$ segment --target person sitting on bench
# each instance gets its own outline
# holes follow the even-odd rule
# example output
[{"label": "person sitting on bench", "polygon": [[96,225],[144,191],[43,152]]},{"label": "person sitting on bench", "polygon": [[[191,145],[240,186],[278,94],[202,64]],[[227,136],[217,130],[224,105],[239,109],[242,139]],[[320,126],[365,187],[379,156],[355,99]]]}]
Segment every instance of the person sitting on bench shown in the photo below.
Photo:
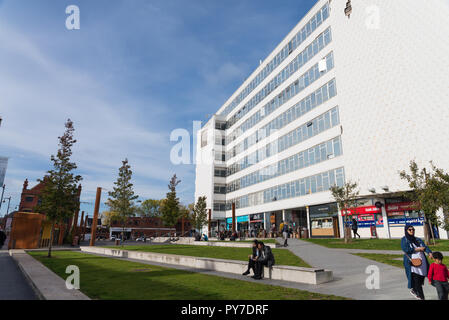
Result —
[{"label": "person sitting on bench", "polygon": [[258,245],[259,252],[259,256],[255,263],[256,268],[255,269],[255,274],[252,278],[256,279],[257,280],[261,280],[263,276],[264,265],[270,268],[275,264],[275,259],[271,249],[270,246],[265,246],[263,242],[259,242]]}]

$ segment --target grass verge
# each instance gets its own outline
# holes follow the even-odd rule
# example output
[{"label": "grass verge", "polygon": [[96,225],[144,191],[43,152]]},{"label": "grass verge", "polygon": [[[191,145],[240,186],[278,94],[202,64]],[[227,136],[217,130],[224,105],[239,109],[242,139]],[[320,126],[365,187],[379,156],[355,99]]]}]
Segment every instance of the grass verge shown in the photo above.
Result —
[{"label": "grass verge", "polygon": [[382,254],[361,253],[353,253],[353,255],[359,256],[368,259],[393,266],[401,268],[404,268],[403,262],[402,257],[403,259],[403,255]]},{"label": "grass verge", "polygon": [[92,299],[113,300],[342,300],[346,298],[329,295],[318,294],[300,290],[243,281],[156,266],[116,259],[96,256],[72,251],[55,251],[52,258],[47,258],[46,252],[27,252],[64,279],[68,276],[65,271],[68,265],[77,265],[80,270],[80,290]]},{"label": "grass verge", "polygon": [[[362,249],[371,250],[401,250],[401,239],[352,239],[352,242],[345,244],[343,239],[339,239],[333,238],[331,239],[307,239],[307,241],[330,248]],[[449,251],[449,240],[436,240],[436,245],[430,245],[429,248],[433,251]]]},{"label": "grass verge", "polygon": [[[142,246],[126,246],[122,247],[112,246],[110,248],[120,249],[134,251],[139,251],[160,253],[211,258],[233,260],[248,261],[248,255],[251,254],[251,248],[218,247],[214,246],[177,245],[146,245]],[[276,265],[284,265],[302,267],[311,267],[310,265],[288,250],[284,249],[274,249],[273,247],[272,251],[275,257],[275,261]]]}]

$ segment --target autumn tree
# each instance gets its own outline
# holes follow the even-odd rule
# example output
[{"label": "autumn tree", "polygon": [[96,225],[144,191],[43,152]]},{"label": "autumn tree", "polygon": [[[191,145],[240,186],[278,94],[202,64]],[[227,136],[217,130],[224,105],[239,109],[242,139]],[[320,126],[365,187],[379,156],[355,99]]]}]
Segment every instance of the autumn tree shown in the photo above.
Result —
[{"label": "autumn tree", "polygon": [[75,175],[73,171],[78,168],[76,163],[71,161],[72,152],[72,148],[76,141],[73,136],[74,130],[73,123],[69,118],[65,124],[66,129],[63,136],[59,137],[59,148],[56,156],[52,155],[50,160],[53,164],[53,169],[48,171],[42,180],[37,180],[44,185],[41,196],[41,203],[36,209],[37,212],[45,213],[47,220],[51,222],[51,228],[50,243],[48,251],[48,257],[51,258],[52,245],[53,241],[55,224],[60,224],[73,217],[74,213],[79,207],[80,202],[78,184],[83,178],[79,175]]},{"label": "autumn tree", "polygon": [[122,228],[124,237],[125,231],[126,224],[129,218],[134,216],[137,210],[134,203],[138,196],[134,194],[133,188],[133,184],[131,183],[132,175],[131,167],[128,163],[128,159],[126,159],[122,161],[122,165],[119,169],[119,175],[116,182],[114,182],[115,186],[111,192],[108,192],[109,197],[106,204],[111,212],[115,219],[121,223]]},{"label": "autumn tree", "polygon": [[148,199],[148,200],[143,201],[139,207],[138,206],[137,213],[142,217],[160,217],[162,208],[163,200],[152,199]]},{"label": "autumn tree", "polygon": [[203,197],[199,197],[197,201],[194,205],[193,210],[191,213],[191,221],[196,230],[201,231],[201,230],[206,224],[208,219],[207,217],[206,202],[206,198],[204,195]]},{"label": "autumn tree", "polygon": [[418,164],[414,160],[410,161],[409,169],[410,173],[403,171],[399,172],[400,177],[408,182],[411,192],[404,193],[404,197],[405,197],[416,204],[416,210],[421,210],[424,214],[424,222],[425,226],[424,231],[424,236],[427,246],[430,242],[430,235],[435,243],[432,225],[439,225],[442,223],[438,220],[437,211],[442,208],[447,210],[449,206],[449,175],[442,170],[434,166],[434,164],[430,161],[430,171],[428,172],[426,168],[419,168]]},{"label": "autumn tree", "polygon": [[335,185],[330,188],[332,195],[337,203],[340,210],[346,214],[343,216],[344,234],[345,243],[351,242],[351,232],[348,219],[349,216],[348,213],[350,210],[359,206],[358,195],[359,197],[358,183],[349,181],[345,183],[342,187]]},{"label": "autumn tree", "polygon": [[174,174],[169,183],[168,187],[170,191],[166,194],[166,198],[163,203],[161,210],[161,218],[165,226],[174,227],[178,221],[180,217],[180,204],[179,199],[176,194],[176,187],[181,181],[177,179],[176,173]]}]

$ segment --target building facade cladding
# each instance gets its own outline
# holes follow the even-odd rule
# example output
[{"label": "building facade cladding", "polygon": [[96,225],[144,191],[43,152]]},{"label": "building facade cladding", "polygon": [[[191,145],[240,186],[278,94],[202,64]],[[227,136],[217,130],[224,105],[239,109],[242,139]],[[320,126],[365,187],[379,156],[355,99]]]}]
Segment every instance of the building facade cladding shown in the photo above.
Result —
[{"label": "building facade cladding", "polygon": [[[257,93],[233,116],[227,121],[227,129],[231,128],[235,123],[241,119],[278,87],[287,80],[295,73],[322,51],[332,40],[330,26],[322,33],[308,46],[301,52],[285,67],[264,87]],[[267,104],[263,110],[244,122],[243,124],[233,131],[229,138],[233,140],[251,127],[253,122],[257,120],[255,117],[263,117],[270,113],[270,106]]]},{"label": "building facade cladding", "polygon": [[328,3],[325,3],[323,7],[308,21],[296,35],[291,38],[291,39],[279,52],[254,78],[237,96],[220,114],[225,116],[234,110],[243,99],[247,96],[267,77],[298,47],[329,17],[329,10]]},{"label": "building facade cladding", "polygon": [[[345,180],[358,181],[361,196],[367,197],[370,207],[378,200],[385,204],[377,224],[380,237],[399,237],[402,220],[416,218],[417,213],[404,210],[396,212],[389,209],[399,193],[408,189],[406,182],[401,180],[397,172],[408,168],[410,160],[415,159],[421,167],[427,165],[431,159],[439,167],[449,171],[449,150],[446,145],[449,132],[447,111],[449,74],[449,48],[447,16],[449,16],[449,4],[442,0],[429,1],[411,0],[352,2],[353,11],[350,17],[345,15],[346,1],[329,1],[320,0],[267,60],[272,60],[318,11],[325,6],[329,15],[321,24],[320,28],[277,66],[278,69],[266,74],[258,84],[260,88],[251,88],[234,106],[228,104],[219,109],[219,113],[226,109],[226,121],[230,119],[283,70],[320,35],[328,29],[331,41],[301,68],[287,78],[268,96],[250,111],[243,114],[225,133],[227,158],[217,168],[219,177],[212,177],[210,184],[213,191],[214,179],[227,186],[226,194],[213,203],[214,212],[221,212],[230,217],[230,203],[236,202],[236,216],[283,211],[334,203],[331,193],[324,190],[329,182],[329,174],[333,172],[337,184]],[[264,158],[264,147],[279,138],[287,136],[298,128],[337,106],[339,124],[287,148],[275,157]],[[308,87],[288,99],[272,110],[264,108],[288,87],[314,65],[332,51],[334,67]],[[296,155],[307,152],[339,137],[342,155],[322,161],[305,167],[296,166]],[[329,96],[331,82],[336,94],[320,104],[324,86]],[[242,87],[246,87],[267,66],[263,65]],[[369,225],[369,216],[359,216],[359,225]],[[362,228],[358,233],[369,238],[369,228]],[[418,220],[416,227],[419,235],[421,227]],[[339,215],[339,228],[343,227]],[[235,95],[229,101],[237,101]],[[386,185],[388,192],[381,191]],[[376,193],[369,193],[373,187]],[[286,174],[278,174],[284,169]]]},{"label": "building facade cladding", "polygon": [[[323,76],[333,70],[334,65],[332,48],[330,47],[332,36],[330,26],[322,25],[320,30],[300,47],[296,46],[299,52],[286,58],[283,64],[278,64],[282,69],[278,72],[271,75],[273,79],[267,78],[264,87],[252,97],[247,97],[252,104],[246,102],[240,113],[240,117],[236,120],[235,116],[231,115],[226,118],[228,125],[224,137],[225,145],[235,140],[239,136],[252,134],[250,138],[241,143],[245,147],[238,153],[243,153],[249,149],[271,135],[302,117],[306,123],[298,123],[308,130],[299,127],[295,132],[289,132],[274,143],[269,143],[269,139],[266,140],[267,146],[257,152],[251,154],[244,163],[251,164],[258,163],[292,146],[292,141],[296,144],[313,136],[320,132],[336,125],[339,120],[338,109],[334,104],[330,109],[320,109],[322,114],[312,119],[302,116],[332,98],[336,95],[336,80],[331,73],[329,78]],[[216,180],[223,178],[223,168],[227,169],[225,182],[228,182],[230,172],[229,159],[224,152],[225,148],[216,147],[214,151],[214,159],[222,164],[215,167],[212,187],[214,191],[213,212],[226,210],[227,196],[217,198],[218,194],[223,196],[223,183]],[[256,114],[251,114],[252,109],[265,99],[269,99]],[[276,110],[282,111],[298,99],[302,99],[282,115],[278,117]],[[229,133],[231,126],[239,120],[244,121],[238,128]],[[320,12],[326,11],[326,21],[328,17],[328,6],[325,2],[321,7]],[[216,146],[222,145],[223,137],[215,137]],[[317,29],[320,24],[312,28],[309,35]],[[237,170],[243,170],[249,167],[244,165]],[[309,27],[301,27],[299,34],[304,30]],[[324,78],[322,83],[316,81]],[[276,117],[270,120],[269,116]],[[271,123],[265,124],[268,119]],[[318,119],[323,125],[318,124]],[[245,121],[245,117],[251,117]],[[301,153],[301,159],[305,155]],[[334,138],[339,138],[337,134]],[[295,78],[291,77],[297,74]]]}]

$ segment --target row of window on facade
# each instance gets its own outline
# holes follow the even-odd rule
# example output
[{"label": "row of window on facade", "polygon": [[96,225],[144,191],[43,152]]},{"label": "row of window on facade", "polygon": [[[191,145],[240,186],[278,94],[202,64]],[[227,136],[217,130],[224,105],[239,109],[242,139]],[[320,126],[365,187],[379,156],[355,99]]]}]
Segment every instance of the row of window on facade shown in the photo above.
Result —
[{"label": "row of window on facade", "polygon": [[249,84],[248,86],[243,89],[231,103],[224,110],[221,114],[226,116],[247,96],[278,66],[301,44],[329,17],[329,10],[328,3],[321,8],[291,40],[266,66]]},{"label": "row of window on facade", "polygon": [[341,138],[337,137],[289,157],[271,165],[265,167],[241,178],[228,183],[225,191],[228,193],[248,187],[282,175],[308,167],[339,156],[342,154]]},{"label": "row of window on facade", "polygon": [[[257,192],[245,195],[234,199],[230,199],[226,201],[226,210],[231,210],[232,203],[235,203],[237,209],[249,207],[291,198],[304,196],[320,192],[327,191],[334,185],[343,186],[345,181],[344,174],[344,168],[338,168],[300,179],[284,184],[276,186]],[[220,202],[216,202],[217,204],[221,204]]]},{"label": "row of window on facade", "polygon": [[[303,66],[320,52],[332,41],[330,26],[326,31],[321,34],[286,67],[263,88],[239,111],[227,121],[227,128],[231,127],[240,119],[249,112],[280,85],[286,81]],[[263,117],[270,113],[269,105],[267,105],[259,112],[244,122],[244,123],[231,133],[231,141],[242,134],[254,125],[252,124],[260,119],[257,118]],[[300,83],[299,87],[301,92],[301,81],[303,81],[304,76],[298,79]],[[290,86],[288,90],[295,89]],[[325,72],[324,68],[320,71]],[[285,91],[280,94],[285,94]]]},{"label": "row of window on facade", "polygon": [[[234,147],[232,151],[226,154],[220,151],[216,151],[215,160],[220,161],[225,161],[229,160],[278,130],[293,121],[320,105],[324,103],[337,94],[335,78],[306,97],[288,110],[279,116]],[[319,71],[319,64],[315,65],[311,68],[302,76],[288,87],[256,114],[257,117],[252,116],[255,120],[254,125],[264,118],[257,115],[261,113],[268,115],[294,97],[329,71],[334,68],[333,54],[332,52],[325,57],[327,69],[323,71]],[[223,146],[236,138],[236,136],[232,136],[225,137],[225,135],[216,133],[215,140],[215,144]],[[207,139],[208,131],[204,130],[201,137],[201,147],[207,146]]]},{"label": "row of window on facade", "polygon": [[253,145],[275,133],[290,123],[298,119],[307,113],[326,102],[330,99],[337,95],[336,82],[334,78],[332,80],[306,97],[283,113],[258,130],[240,143],[235,146],[228,156],[231,158],[246,150]]},{"label": "row of window on facade", "polygon": [[[238,162],[230,165],[227,169],[227,176],[234,174],[270,157],[325,131],[340,124],[338,109],[338,107],[336,107],[319,116],[311,121],[304,124],[292,131],[243,158]],[[224,158],[225,154],[221,152],[216,152],[216,160],[220,161],[219,157]]]}]

